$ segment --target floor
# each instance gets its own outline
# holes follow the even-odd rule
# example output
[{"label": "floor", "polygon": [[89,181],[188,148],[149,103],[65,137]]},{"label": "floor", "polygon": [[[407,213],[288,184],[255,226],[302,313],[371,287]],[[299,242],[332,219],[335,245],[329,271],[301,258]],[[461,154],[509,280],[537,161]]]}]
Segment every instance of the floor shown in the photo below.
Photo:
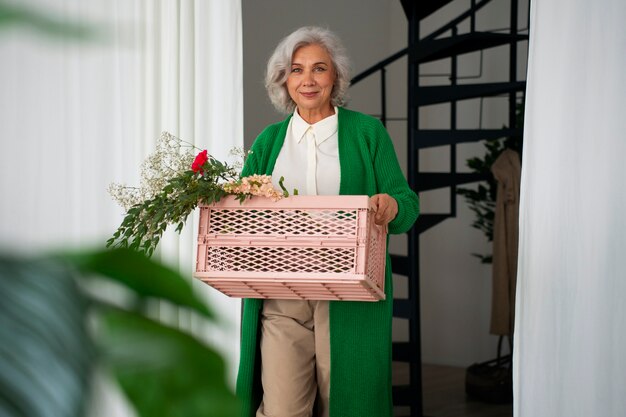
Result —
[{"label": "floor", "polygon": [[[424,417],[509,417],[513,415],[512,404],[502,405],[495,405],[477,401],[467,397],[464,390],[465,369],[456,367],[423,364],[422,368],[423,378],[423,393]],[[393,379],[395,385],[409,384],[408,364],[393,362]],[[410,412],[408,407],[394,407],[394,417],[410,417]]]}]

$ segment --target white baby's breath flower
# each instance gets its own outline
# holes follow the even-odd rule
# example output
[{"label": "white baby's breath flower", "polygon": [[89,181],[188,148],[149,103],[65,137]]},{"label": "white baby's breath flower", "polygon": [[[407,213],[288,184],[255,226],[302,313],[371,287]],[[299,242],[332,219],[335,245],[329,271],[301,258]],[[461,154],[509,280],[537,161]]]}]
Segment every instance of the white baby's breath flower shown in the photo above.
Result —
[{"label": "white baby's breath flower", "polygon": [[232,147],[229,152],[229,155],[237,159],[232,162],[231,166],[235,169],[237,173],[240,173],[243,168],[246,159],[252,152],[252,150],[246,150],[242,147]]},{"label": "white baby's breath flower", "polygon": [[163,189],[171,179],[189,170],[194,159],[193,145],[187,143],[167,132],[163,132],[157,141],[155,151],[148,156],[141,165],[140,178],[140,187],[129,187],[123,184],[112,183],[107,190],[112,198],[127,211],[132,206],[151,199]]}]

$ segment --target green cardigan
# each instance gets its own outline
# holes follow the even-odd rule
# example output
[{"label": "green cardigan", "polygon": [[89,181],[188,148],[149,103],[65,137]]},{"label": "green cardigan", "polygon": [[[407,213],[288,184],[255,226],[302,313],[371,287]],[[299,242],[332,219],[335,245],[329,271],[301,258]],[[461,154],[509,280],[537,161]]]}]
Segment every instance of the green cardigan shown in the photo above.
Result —
[{"label": "green cardigan", "polygon": [[[330,417],[390,417],[392,413],[391,384],[391,331],[393,296],[390,259],[387,254],[385,291],[387,300],[378,302],[330,301],[330,348],[331,352]],[[415,221],[419,212],[418,197],[409,187],[401,170],[389,135],[378,119],[339,107],[338,120],[338,142],[340,165],[340,195],[372,195],[385,192],[395,198],[398,204],[398,215],[388,226],[389,232],[398,234],[408,231]],[[260,380],[259,315],[264,301],[257,299],[245,299],[242,320],[241,358],[237,383],[237,393],[242,402],[243,416],[248,417],[254,416],[262,397],[262,390]],[[284,142],[290,117],[283,121],[269,126],[256,138],[241,175],[263,174],[271,175],[277,158]]]}]

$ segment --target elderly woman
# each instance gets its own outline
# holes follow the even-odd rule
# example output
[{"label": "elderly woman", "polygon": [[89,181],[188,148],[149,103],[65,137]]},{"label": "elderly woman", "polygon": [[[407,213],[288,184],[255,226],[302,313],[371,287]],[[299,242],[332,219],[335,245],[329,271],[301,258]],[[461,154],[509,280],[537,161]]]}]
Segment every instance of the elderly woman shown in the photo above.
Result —
[{"label": "elderly woman", "polygon": [[[310,195],[369,195],[377,224],[387,224],[390,233],[405,233],[418,217],[418,198],[406,182],[387,131],[377,119],[342,107],[349,84],[349,64],[339,40],[331,31],[315,27],[302,27],[281,41],[267,64],[266,85],[270,98],[277,109],[289,114],[285,120],[268,126],[257,138],[241,175],[263,174],[286,178],[285,185]],[[387,300],[378,302],[267,300],[245,299],[244,304],[240,366],[237,385],[238,394],[243,401],[243,416],[294,417],[317,415],[336,417],[383,417],[392,415],[391,384],[391,349],[392,287],[390,260],[387,256],[385,292]]]}]

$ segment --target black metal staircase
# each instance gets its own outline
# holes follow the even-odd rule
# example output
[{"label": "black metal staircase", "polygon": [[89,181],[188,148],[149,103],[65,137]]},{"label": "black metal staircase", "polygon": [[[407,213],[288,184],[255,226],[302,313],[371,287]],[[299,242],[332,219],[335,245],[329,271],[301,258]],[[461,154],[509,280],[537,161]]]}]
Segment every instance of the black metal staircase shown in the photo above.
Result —
[{"label": "black metal staircase", "polygon": [[[469,9],[427,36],[420,38],[420,21],[454,0],[400,0],[408,20],[408,47],[396,53],[353,78],[352,85],[375,73],[380,73],[381,87],[381,120],[385,124],[387,120],[385,67],[408,54],[408,109],[407,113],[408,149],[408,182],[416,192],[448,188],[450,193],[450,207],[447,213],[422,214],[408,235],[408,256],[391,255],[393,272],[408,278],[409,299],[394,299],[394,316],[409,320],[409,341],[393,344],[393,361],[408,362],[410,370],[410,385],[393,387],[394,405],[410,406],[411,416],[423,417],[422,394],[420,323],[420,300],[419,287],[420,279],[419,234],[456,215],[456,186],[486,179],[481,175],[470,173],[458,173],[456,167],[456,145],[463,143],[520,135],[520,130],[511,128],[493,129],[456,129],[457,101],[469,99],[496,96],[508,97],[509,126],[515,126],[516,103],[525,89],[525,82],[517,80],[517,43],[528,39],[528,35],[518,33],[518,0],[505,0],[510,2],[510,26],[506,33],[475,31],[475,20],[476,12],[489,4],[491,0],[471,1]],[[509,67],[508,81],[495,83],[458,84],[457,65],[457,56],[509,44]],[[450,159],[449,172],[439,173],[419,172],[419,151],[426,148],[449,145]],[[429,130],[420,128],[419,107],[440,103],[450,103],[450,129]],[[420,85],[420,64],[443,59],[451,59],[451,73],[448,85],[426,86]],[[467,23],[469,18],[470,32],[458,34],[460,23]]]}]

